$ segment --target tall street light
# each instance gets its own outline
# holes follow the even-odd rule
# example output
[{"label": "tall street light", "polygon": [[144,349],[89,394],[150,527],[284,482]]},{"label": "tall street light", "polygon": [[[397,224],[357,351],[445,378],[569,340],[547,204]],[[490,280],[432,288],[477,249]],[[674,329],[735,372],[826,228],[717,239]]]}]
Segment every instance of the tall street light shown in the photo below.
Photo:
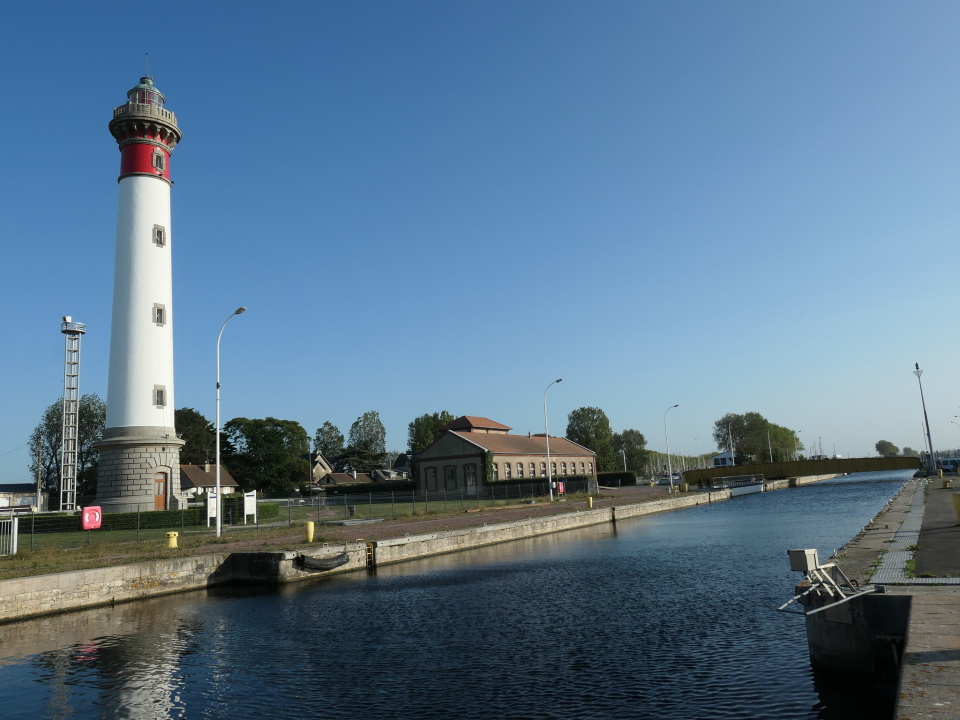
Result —
[{"label": "tall street light", "polygon": [[732,432],[732,424],[728,424],[728,434],[730,447],[731,457],[731,466],[735,466],[735,452],[733,443]]},{"label": "tall street light", "polygon": [[543,398],[544,416],[545,430],[547,467],[548,475],[548,489],[550,502],[553,502],[552,481],[552,471],[550,457],[549,435],[547,410],[546,401],[546,394],[552,385],[562,382],[562,377],[548,384],[544,391]]},{"label": "tall street light", "polygon": [[218,335],[216,347],[216,448],[216,472],[216,537],[221,537],[222,527],[221,477],[220,458],[220,434],[221,430],[220,417],[220,343],[223,332],[227,324],[233,317],[246,311],[247,307],[239,307],[224,322]]},{"label": "tall street light", "polygon": [[669,407],[668,407],[664,414],[664,423],[666,446],[668,465],[668,472],[670,491],[671,495],[673,491],[672,464],[671,461],[668,431],[667,426],[667,415],[671,409],[679,407],[679,403]]},{"label": "tall street light", "polygon": [[926,429],[929,457],[929,465],[928,472],[932,474],[935,470],[932,440],[931,440],[929,423],[925,406],[922,388],[922,383],[920,379],[923,371],[919,368],[919,364],[915,362],[915,368],[914,373],[917,377],[920,390],[922,404]]}]

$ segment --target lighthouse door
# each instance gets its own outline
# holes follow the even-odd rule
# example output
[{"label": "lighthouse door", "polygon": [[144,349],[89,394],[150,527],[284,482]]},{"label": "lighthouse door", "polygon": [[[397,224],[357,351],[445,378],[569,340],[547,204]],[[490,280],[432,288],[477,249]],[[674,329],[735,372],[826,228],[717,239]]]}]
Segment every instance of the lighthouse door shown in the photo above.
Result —
[{"label": "lighthouse door", "polygon": [[160,472],[155,474],[154,487],[154,510],[166,510],[166,497],[167,475],[168,474]]}]

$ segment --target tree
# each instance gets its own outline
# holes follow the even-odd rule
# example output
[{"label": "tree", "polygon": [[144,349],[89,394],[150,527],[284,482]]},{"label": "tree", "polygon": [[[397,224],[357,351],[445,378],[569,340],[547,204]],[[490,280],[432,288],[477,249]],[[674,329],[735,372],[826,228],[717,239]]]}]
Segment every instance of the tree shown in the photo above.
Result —
[{"label": "tree", "polygon": [[331,465],[335,464],[343,451],[344,436],[335,425],[326,420],[323,425],[317,429],[314,440],[315,449],[326,458]]},{"label": "tree", "polygon": [[885,440],[881,440],[876,443],[875,448],[878,454],[883,457],[893,457],[898,455],[900,451],[898,447],[894,445],[890,442]]},{"label": "tree", "polygon": [[382,468],[386,458],[385,429],[380,419],[378,411],[367,411],[352,424],[349,432],[348,445],[341,454],[341,464],[345,467],[357,472],[369,472],[376,469]]},{"label": "tree", "polygon": [[611,443],[614,451],[615,459],[618,464],[623,462],[624,458],[628,469],[638,471],[644,466],[647,455],[645,448],[646,442],[644,435],[635,429],[628,429],[620,433],[613,433]]},{"label": "tree", "polygon": [[568,416],[568,422],[566,430],[566,438],[592,451],[596,454],[599,472],[616,470],[616,460],[612,443],[612,432],[608,418],[602,409],[595,407],[583,407],[573,410]]},{"label": "tree", "polygon": [[298,422],[268,417],[264,419],[249,419],[240,417],[229,421],[224,427],[224,431],[232,446],[232,453],[224,458],[224,463],[242,489],[257,489],[268,493],[283,495],[291,492],[308,478],[309,465],[306,459],[308,450],[308,434]]},{"label": "tree", "polygon": [[455,419],[453,415],[445,410],[437,413],[420,415],[408,424],[408,447],[410,453],[419,453],[441,436],[440,428],[451,422]]},{"label": "tree", "polygon": [[[180,408],[175,411],[175,425],[178,437],[186,442],[180,452],[180,462],[184,464],[201,465],[215,460],[216,432],[214,425],[195,409],[189,408]],[[230,454],[230,448],[225,447],[225,440],[221,437],[221,453]]]},{"label": "tree", "polygon": [[[774,462],[792,459],[799,445],[799,440],[795,431],[772,423],[755,411],[742,414],[728,413],[714,423],[713,438],[719,448],[734,452],[747,462],[768,462],[772,452]],[[730,443],[732,434],[733,448]]]},{"label": "tree", "polygon": [[[40,448],[40,470],[42,491],[51,493],[51,498],[59,498],[61,475],[63,404],[62,398],[46,408],[30,437],[31,457],[29,468],[32,477],[36,477],[38,464],[37,448]],[[77,476],[76,499],[96,494],[97,467],[99,459],[99,450],[93,445],[102,439],[105,422],[106,404],[95,394],[86,394],[80,398],[78,406]],[[51,507],[58,506],[58,502],[51,502]]]},{"label": "tree", "polygon": [[909,447],[904,447],[901,452],[901,455],[905,457],[920,457],[920,453],[917,451]]}]

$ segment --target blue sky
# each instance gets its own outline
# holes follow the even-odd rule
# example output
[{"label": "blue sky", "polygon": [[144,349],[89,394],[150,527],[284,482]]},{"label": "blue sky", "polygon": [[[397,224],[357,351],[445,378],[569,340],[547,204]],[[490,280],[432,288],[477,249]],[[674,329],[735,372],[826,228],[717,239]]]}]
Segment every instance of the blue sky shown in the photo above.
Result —
[{"label": "blue sky", "polygon": [[434,411],[487,416],[524,433],[543,431],[543,388],[561,376],[548,395],[551,431],[562,435],[571,409],[601,406],[616,431],[635,427],[662,451],[667,407],[672,451],[711,451],[713,422],[726,413],[755,411],[842,455],[866,455],[879,438],[920,449],[922,414],[913,363],[920,362],[935,447],[960,446],[956,313],[960,192],[959,4],[951,2],[521,2],[411,2],[167,3],[153,10],[127,3],[21,3],[7,13],[0,57],[4,72],[2,193],[4,396],[0,417],[0,482],[29,482],[27,440],[42,411],[62,394],[62,314],[85,323],[80,391],[106,394],[119,155],[106,123],[144,71],[144,56],[184,135],[172,158],[176,402],[214,418],[215,340],[221,324],[239,304],[250,308],[227,327],[222,344],[223,418],[272,416],[299,421],[311,434],[327,419],[344,431],[366,410],[380,412],[390,449],[404,449],[409,420]]}]

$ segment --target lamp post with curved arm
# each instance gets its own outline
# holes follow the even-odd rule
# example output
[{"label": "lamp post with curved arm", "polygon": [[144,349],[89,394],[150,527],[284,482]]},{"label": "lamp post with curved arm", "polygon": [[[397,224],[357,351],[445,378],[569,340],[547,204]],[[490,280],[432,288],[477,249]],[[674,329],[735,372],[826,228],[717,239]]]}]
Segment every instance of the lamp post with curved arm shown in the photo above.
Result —
[{"label": "lamp post with curved arm", "polygon": [[928,459],[929,464],[928,471],[931,475],[936,471],[936,467],[934,458],[934,454],[930,432],[930,428],[922,389],[922,383],[920,379],[923,371],[919,368],[919,364],[915,362],[915,367],[914,374],[917,375],[920,392],[926,430],[928,449],[929,454]]},{"label": "lamp post with curved arm", "polygon": [[671,494],[673,491],[672,462],[671,463],[669,440],[667,425],[667,413],[674,408],[679,407],[679,403],[669,407],[668,407],[664,414],[664,424],[666,445],[666,449],[668,464],[668,474],[670,490]]},{"label": "lamp post with curved arm", "polygon": [[544,421],[545,425],[546,453],[546,459],[548,475],[548,489],[550,502],[553,502],[552,481],[552,472],[550,458],[548,419],[546,401],[546,394],[552,385],[562,382],[562,378],[558,378],[547,386],[543,394]]},{"label": "lamp post with curved arm", "polygon": [[221,386],[220,379],[220,344],[222,335],[227,323],[235,316],[247,311],[247,307],[241,306],[228,317],[223,324],[218,335],[216,347],[216,437],[215,441],[216,485],[216,537],[221,537],[222,527],[221,477],[220,458],[220,390]]}]

